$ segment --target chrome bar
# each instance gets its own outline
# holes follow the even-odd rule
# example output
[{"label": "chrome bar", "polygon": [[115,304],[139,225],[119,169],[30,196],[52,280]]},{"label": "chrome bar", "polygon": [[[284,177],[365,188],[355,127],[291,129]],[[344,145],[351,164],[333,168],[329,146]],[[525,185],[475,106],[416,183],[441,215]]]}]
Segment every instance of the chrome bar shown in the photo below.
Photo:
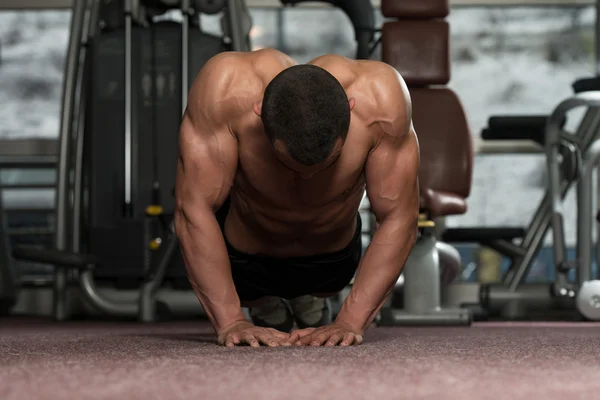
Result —
[{"label": "chrome bar", "polygon": [[577,189],[577,205],[578,209],[577,218],[577,257],[579,264],[577,270],[577,281],[579,289],[586,282],[593,279],[593,259],[592,255],[593,233],[593,226],[597,223],[593,207],[594,188],[593,181],[593,174],[600,160],[600,140],[596,140],[585,154],[582,168],[581,177]]},{"label": "chrome bar", "polygon": [[125,166],[125,178],[124,197],[125,215],[129,216],[133,213],[132,206],[132,108],[133,104],[132,97],[132,24],[133,0],[124,0],[125,26],[125,133],[125,147]]},{"label": "chrome bar", "polygon": [[[82,0],[74,3],[72,13],[70,34],[66,59],[61,108],[61,117],[59,137],[59,152],[57,176],[56,231],[56,249],[61,250],[66,250],[68,236],[67,232],[69,192],[69,161],[71,157],[70,145],[72,129],[74,102],[78,72],[80,51],[87,0]],[[66,269],[61,266],[56,266],[54,274],[54,315],[56,319],[63,320],[66,316]]]},{"label": "chrome bar", "polygon": [[182,106],[181,108],[182,114],[185,113],[189,89],[189,23],[190,15],[192,11],[190,8],[190,0],[182,0],[181,9],[183,18],[182,25],[182,55],[181,59],[182,63],[181,77],[182,81]]},{"label": "chrome bar", "polygon": [[227,5],[226,10],[228,21],[228,25],[232,47],[232,51],[245,51],[244,40],[242,30],[241,19],[242,17],[237,0],[227,0]]}]

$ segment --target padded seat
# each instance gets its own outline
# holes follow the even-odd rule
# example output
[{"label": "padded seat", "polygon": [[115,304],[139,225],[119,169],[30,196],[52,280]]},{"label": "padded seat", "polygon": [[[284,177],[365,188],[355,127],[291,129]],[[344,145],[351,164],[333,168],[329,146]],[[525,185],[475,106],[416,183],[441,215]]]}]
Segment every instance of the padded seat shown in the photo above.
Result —
[{"label": "padded seat", "polygon": [[397,69],[405,80],[411,95],[414,128],[420,144],[420,161],[419,180],[421,195],[421,209],[432,218],[461,214],[467,211],[467,199],[470,193],[472,181],[473,147],[471,134],[462,104],[456,94],[445,86],[450,79],[450,32],[449,25],[444,19],[449,13],[449,0],[382,0],[382,13],[388,19],[382,29],[382,60]]},{"label": "padded seat", "polygon": [[450,215],[464,214],[467,209],[466,199],[470,194],[472,175],[472,165],[473,155],[471,134],[461,102],[452,90],[445,88],[419,88],[410,90],[413,106],[413,121],[416,133],[419,140],[421,161],[419,176],[421,191],[421,206],[433,218]]},{"label": "padded seat", "polygon": [[421,208],[428,211],[429,216],[432,218],[436,218],[441,216],[465,214],[467,207],[467,203],[464,197],[452,193],[437,191],[429,188],[424,191],[421,191]]}]

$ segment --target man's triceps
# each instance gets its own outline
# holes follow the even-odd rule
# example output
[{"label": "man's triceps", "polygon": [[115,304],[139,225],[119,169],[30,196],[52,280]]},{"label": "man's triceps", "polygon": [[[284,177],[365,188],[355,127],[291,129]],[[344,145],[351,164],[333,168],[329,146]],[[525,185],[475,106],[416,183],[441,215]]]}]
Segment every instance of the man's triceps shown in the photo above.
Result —
[{"label": "man's triceps", "polygon": [[180,239],[188,276],[197,295],[217,332],[243,318],[239,301],[231,275],[228,255],[222,232],[214,213],[228,194],[237,168],[237,141],[224,129],[208,130],[206,124],[183,120],[180,139],[181,157],[177,180],[177,209],[176,232]]}]

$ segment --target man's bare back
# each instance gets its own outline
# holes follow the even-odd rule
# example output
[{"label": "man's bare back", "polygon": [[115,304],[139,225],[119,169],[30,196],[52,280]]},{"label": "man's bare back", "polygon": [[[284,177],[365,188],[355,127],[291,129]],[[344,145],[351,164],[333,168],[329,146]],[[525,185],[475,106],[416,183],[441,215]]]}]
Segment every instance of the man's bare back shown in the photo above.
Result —
[{"label": "man's bare back", "polygon": [[[418,210],[418,188],[416,177],[418,166],[418,145],[412,128],[410,102],[406,87],[397,72],[388,65],[372,61],[356,61],[333,55],[322,56],[308,63],[326,71],[338,81],[346,94],[351,115],[347,134],[332,151],[331,156],[311,166],[299,163],[267,135],[261,114],[263,97],[266,89],[277,75],[297,65],[291,58],[276,50],[269,49],[248,53],[224,53],[211,59],[200,73],[191,90],[180,134],[180,159],[177,183],[177,203],[176,226],[191,282],[218,333],[240,319],[240,304],[228,265],[226,244],[241,252],[281,258],[301,257],[338,252],[345,248],[356,234],[358,208],[366,188],[374,212],[380,225],[387,219],[383,232],[373,238],[376,247],[388,247],[379,257],[367,250],[362,260],[378,257],[380,263],[389,263],[391,267],[382,266],[378,273],[388,276],[384,279],[373,279],[374,264],[358,270],[351,300],[365,303],[341,314],[349,324],[360,325],[360,329],[369,324],[391,288],[386,288],[398,276],[414,240]],[[223,231],[209,214],[217,211],[225,201],[231,202]],[[407,242],[390,244],[395,239]]]}]

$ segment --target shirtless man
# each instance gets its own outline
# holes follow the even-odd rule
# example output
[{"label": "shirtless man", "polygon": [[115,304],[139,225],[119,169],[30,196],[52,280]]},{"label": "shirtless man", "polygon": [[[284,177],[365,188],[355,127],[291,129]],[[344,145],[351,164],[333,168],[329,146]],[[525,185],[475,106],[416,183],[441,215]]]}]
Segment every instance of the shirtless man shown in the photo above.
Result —
[{"label": "shirtless man", "polygon": [[[419,203],[417,174],[419,163],[418,141],[412,127],[410,98],[405,83],[393,67],[376,61],[356,61],[333,55],[323,56],[301,66],[279,51],[268,49],[247,53],[221,53],[207,62],[192,86],[180,133],[180,156],[177,175],[175,229],[179,238],[190,282],[218,336],[218,342],[229,347],[241,344],[254,346],[307,345],[345,346],[362,343],[363,334],[390,294],[416,240]],[[359,207],[365,188],[378,226],[362,259]],[[355,276],[354,284],[334,322],[325,299],[344,289]],[[241,307],[249,306],[252,323],[246,320]],[[290,333],[294,320],[300,329]]]}]

